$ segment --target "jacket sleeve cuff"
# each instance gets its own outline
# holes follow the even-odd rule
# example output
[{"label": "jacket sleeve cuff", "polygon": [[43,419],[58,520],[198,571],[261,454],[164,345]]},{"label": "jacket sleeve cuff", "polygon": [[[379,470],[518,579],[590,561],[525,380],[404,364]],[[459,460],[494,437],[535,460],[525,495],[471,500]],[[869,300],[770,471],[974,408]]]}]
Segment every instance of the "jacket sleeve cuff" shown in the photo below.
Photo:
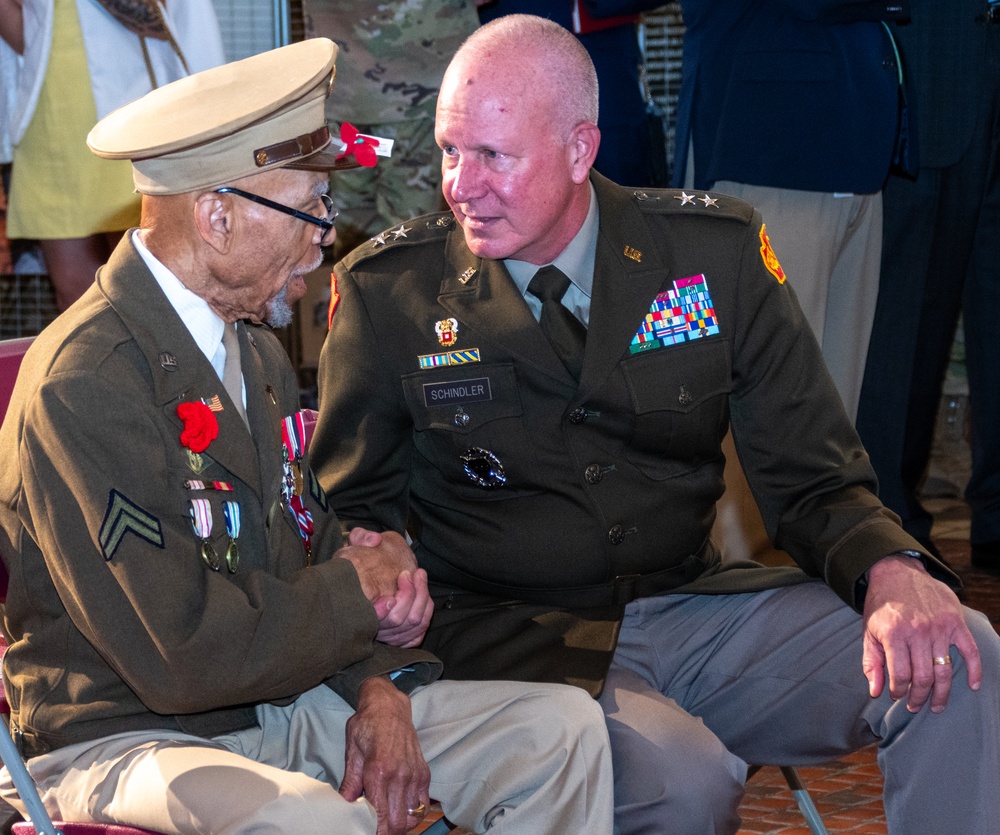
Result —
[{"label": "jacket sleeve cuff", "polygon": [[357,708],[360,686],[366,679],[377,676],[389,676],[400,691],[408,694],[417,687],[430,683],[442,675],[443,663],[429,652],[417,649],[405,649],[377,643],[371,657],[350,666],[331,678],[327,679],[325,683],[353,707]]}]

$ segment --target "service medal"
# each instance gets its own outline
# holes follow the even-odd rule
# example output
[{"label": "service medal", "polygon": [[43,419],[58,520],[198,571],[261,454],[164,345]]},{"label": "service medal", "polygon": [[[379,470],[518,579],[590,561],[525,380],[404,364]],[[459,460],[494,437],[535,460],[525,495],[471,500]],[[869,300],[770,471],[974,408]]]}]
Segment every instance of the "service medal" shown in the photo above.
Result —
[{"label": "service medal", "polygon": [[241,509],[239,503],[235,501],[224,501],[223,506],[223,511],[227,533],[230,539],[225,558],[228,571],[232,574],[236,573],[239,561],[237,542],[241,527]]},{"label": "service medal", "polygon": [[217,554],[209,541],[211,535],[213,524],[211,506],[208,499],[190,499],[191,506],[190,513],[195,534],[201,541],[201,547],[200,552],[203,560],[208,567],[214,571],[220,571],[220,562]]}]

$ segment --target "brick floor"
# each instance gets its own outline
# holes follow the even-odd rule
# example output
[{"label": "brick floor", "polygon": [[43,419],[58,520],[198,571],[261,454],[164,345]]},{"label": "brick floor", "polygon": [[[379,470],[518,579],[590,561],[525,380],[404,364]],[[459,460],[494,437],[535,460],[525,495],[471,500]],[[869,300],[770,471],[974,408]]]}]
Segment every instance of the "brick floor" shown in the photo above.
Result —
[{"label": "brick floor", "polygon": [[[881,798],[882,780],[872,748],[823,765],[797,768],[798,775],[808,790],[826,826],[831,833],[887,833]],[[765,767],[748,781],[746,792],[740,811],[744,821],[739,835],[809,835],[810,831],[780,770],[775,767]]]}]

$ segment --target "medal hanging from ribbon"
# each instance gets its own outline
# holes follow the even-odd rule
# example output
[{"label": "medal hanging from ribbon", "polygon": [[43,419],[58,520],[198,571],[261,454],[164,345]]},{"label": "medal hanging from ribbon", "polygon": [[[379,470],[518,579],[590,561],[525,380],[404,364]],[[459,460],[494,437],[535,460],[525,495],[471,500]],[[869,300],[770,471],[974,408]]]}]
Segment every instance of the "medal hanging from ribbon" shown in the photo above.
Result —
[{"label": "medal hanging from ribbon", "polygon": [[282,434],[284,449],[284,468],[283,491],[285,501],[295,519],[308,556],[311,550],[311,539],[314,529],[312,515],[306,508],[302,498],[304,484],[300,461],[305,449],[306,436],[304,419],[301,411],[284,418],[282,424]]},{"label": "medal hanging from ribbon", "polygon": [[191,508],[190,513],[195,534],[201,541],[201,556],[208,567],[214,571],[220,571],[220,562],[217,554],[209,541],[212,531],[213,524],[211,506],[208,499],[190,499]]},{"label": "medal hanging from ribbon", "polygon": [[230,540],[225,557],[228,572],[232,574],[236,573],[239,561],[239,556],[237,542],[241,527],[241,509],[239,503],[235,501],[225,501],[222,506],[227,534]]}]

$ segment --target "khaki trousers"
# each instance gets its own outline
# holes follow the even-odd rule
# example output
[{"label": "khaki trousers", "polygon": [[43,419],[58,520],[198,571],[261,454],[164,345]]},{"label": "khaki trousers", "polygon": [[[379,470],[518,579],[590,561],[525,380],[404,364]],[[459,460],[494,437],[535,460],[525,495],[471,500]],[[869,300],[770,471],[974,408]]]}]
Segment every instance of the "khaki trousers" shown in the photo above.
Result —
[{"label": "khaki trousers", "polygon": [[[318,686],[287,707],[259,706],[259,727],[207,740],[176,733],[128,733],[72,746],[30,760],[29,767],[40,788],[46,808],[54,819],[126,823],[168,834],[295,833],[299,835],[370,835],[376,831],[374,810],[364,799],[349,804],[336,790],[344,771],[344,727],[353,710],[329,688]],[[585,692],[569,686],[499,682],[437,682],[412,693],[413,718],[432,776],[430,792],[453,822],[477,832],[518,835],[574,832],[605,835],[612,832],[612,778],[607,734],[600,708]],[[4,770],[0,790],[10,800],[11,784]]]}]

